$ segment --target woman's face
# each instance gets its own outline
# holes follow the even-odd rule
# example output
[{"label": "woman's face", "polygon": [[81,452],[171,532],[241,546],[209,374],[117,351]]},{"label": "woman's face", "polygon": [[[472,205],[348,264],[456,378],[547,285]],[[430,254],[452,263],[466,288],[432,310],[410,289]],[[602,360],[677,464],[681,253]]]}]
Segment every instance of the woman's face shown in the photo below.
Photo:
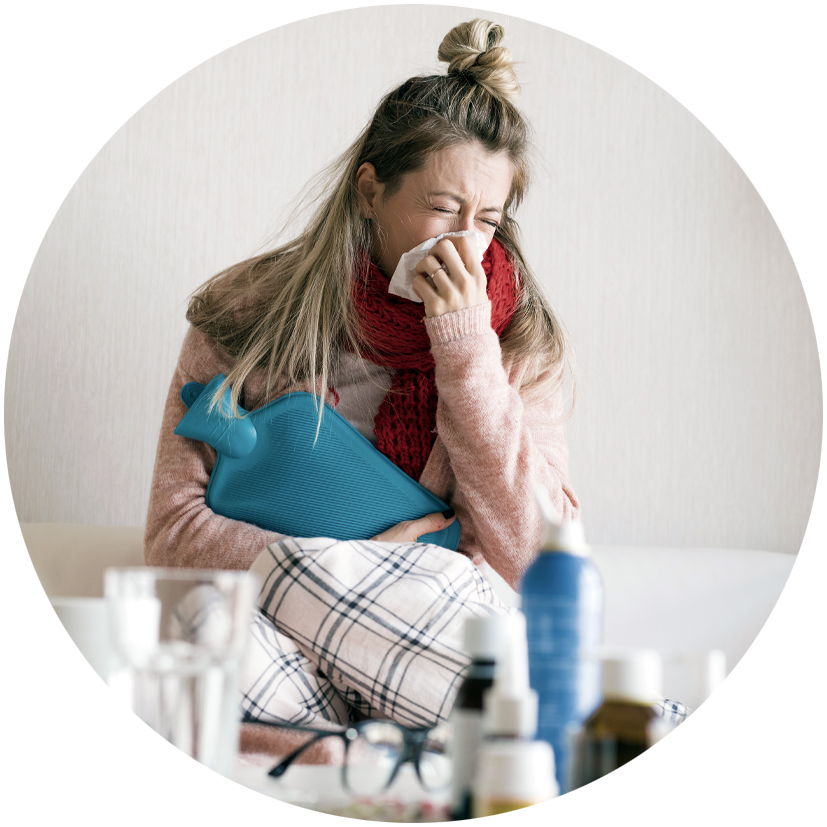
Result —
[{"label": "woman's face", "polygon": [[402,255],[424,241],[445,233],[463,230],[479,230],[489,244],[502,217],[504,206],[511,189],[514,168],[505,154],[489,152],[476,142],[452,146],[435,152],[421,169],[405,175],[399,188],[390,197],[384,198],[385,185],[376,180],[375,168],[369,163],[363,164],[357,172],[357,186],[361,196],[363,214],[371,220],[373,231],[373,259],[383,273],[390,279]]}]

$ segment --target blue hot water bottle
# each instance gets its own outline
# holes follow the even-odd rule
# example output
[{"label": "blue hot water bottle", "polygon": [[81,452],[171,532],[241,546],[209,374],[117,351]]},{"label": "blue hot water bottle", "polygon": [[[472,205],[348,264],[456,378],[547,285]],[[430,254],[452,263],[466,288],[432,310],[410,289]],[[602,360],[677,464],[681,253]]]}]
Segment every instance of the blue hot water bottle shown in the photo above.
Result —
[{"label": "blue hot water bottle", "polygon": [[[180,396],[189,409],[174,431],[178,435],[205,442],[216,450],[217,456],[206,493],[206,505],[218,514],[290,536],[307,537],[328,537],[341,540],[368,539],[398,523],[449,509],[447,505],[396,466],[330,406],[326,405],[317,439],[317,397],[305,392],[289,393],[249,413],[240,409],[242,419],[232,416],[228,388],[219,403],[210,410],[212,398],[225,377],[220,373],[207,386],[194,382],[184,385]],[[420,536],[417,542],[432,543],[456,551],[461,534],[457,519],[442,531]]]}]

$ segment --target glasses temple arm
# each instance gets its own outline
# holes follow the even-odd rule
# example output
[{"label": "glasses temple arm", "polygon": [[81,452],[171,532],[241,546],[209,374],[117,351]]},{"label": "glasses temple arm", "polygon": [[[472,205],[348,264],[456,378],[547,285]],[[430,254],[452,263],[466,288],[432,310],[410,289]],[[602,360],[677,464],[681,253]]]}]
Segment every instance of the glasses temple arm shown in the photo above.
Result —
[{"label": "glasses temple arm", "polygon": [[342,738],[344,733],[334,732],[320,732],[316,731],[316,735],[305,743],[286,756],[268,772],[268,775],[275,778],[281,777],[297,757],[307,749],[324,738],[333,736]]}]

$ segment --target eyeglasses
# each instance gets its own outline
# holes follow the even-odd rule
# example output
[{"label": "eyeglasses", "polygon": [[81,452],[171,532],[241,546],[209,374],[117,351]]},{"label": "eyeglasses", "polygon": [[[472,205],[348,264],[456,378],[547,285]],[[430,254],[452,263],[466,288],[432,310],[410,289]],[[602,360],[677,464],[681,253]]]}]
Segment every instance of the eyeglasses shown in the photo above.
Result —
[{"label": "eyeglasses", "polygon": [[288,755],[268,772],[270,777],[281,778],[296,758],[313,745],[326,738],[338,738],[344,740],[344,760],[342,766],[342,782],[345,789],[353,795],[362,796],[376,795],[389,787],[397,776],[402,764],[413,762],[419,782],[426,791],[433,792],[446,788],[451,783],[451,762],[448,752],[449,727],[443,725],[428,729],[411,729],[390,721],[368,720],[355,723],[340,731],[321,731],[305,727],[285,725],[279,727],[288,730],[305,732],[310,735],[308,741]]}]

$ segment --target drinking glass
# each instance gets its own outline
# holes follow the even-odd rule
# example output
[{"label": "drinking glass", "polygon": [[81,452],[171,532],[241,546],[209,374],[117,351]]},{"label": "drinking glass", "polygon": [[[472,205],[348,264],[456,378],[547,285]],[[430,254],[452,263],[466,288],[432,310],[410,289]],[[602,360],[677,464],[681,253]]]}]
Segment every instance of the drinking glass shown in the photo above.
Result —
[{"label": "drinking glass", "polygon": [[206,766],[229,777],[237,756],[240,720],[239,672],[248,640],[250,617],[260,584],[258,578],[249,572],[146,568],[109,568],[105,574],[105,590],[112,641],[118,662],[109,683],[123,695],[135,713],[164,738]]}]

